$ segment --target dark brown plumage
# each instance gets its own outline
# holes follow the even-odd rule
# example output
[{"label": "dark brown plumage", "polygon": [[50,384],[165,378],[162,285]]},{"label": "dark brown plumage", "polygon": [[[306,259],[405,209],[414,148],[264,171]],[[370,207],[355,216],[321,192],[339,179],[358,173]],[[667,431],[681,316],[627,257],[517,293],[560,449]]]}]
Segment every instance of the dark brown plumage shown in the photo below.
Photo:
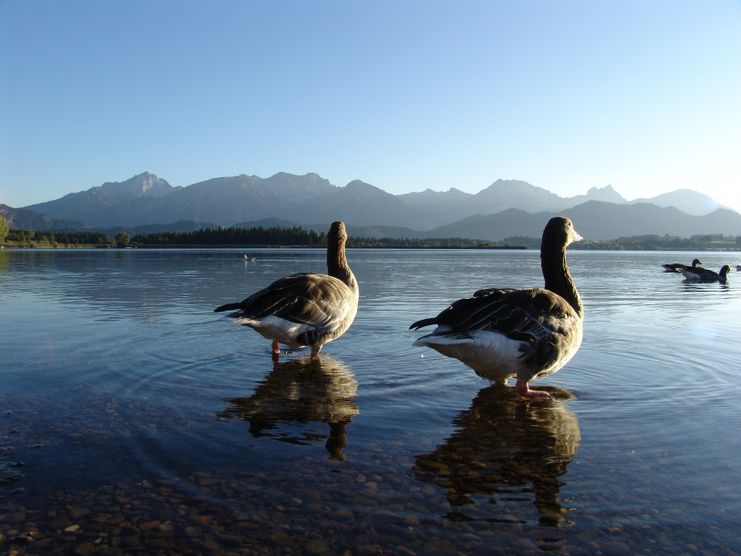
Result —
[{"label": "dark brown plumage", "polygon": [[697,281],[706,283],[719,282],[723,284],[727,284],[727,274],[731,270],[729,265],[723,265],[718,273],[711,270],[699,267],[693,268],[686,268],[681,270],[682,273],[688,281]]},{"label": "dark brown plumage", "polygon": [[692,262],[690,267],[681,263],[662,264],[662,266],[666,272],[673,272],[680,273],[684,269],[691,268],[695,268],[702,265],[702,263],[699,259],[695,258]]},{"label": "dark brown plumage", "polygon": [[546,287],[520,290],[492,288],[477,291],[472,298],[458,300],[435,317],[416,321],[409,328],[416,329],[433,324],[438,326],[432,333],[418,339],[414,344],[428,346],[443,354],[458,359],[475,370],[480,376],[502,384],[511,376],[517,376],[517,390],[528,396],[541,394],[528,388],[528,382],[534,378],[554,373],[570,360],[579,348],[582,337],[583,307],[581,299],[572,281],[565,256],[566,247],[573,241],[580,239],[568,218],[558,217],[550,220],[544,231],[541,246],[541,265]]},{"label": "dark brown plumage", "polygon": [[272,340],[272,348],[275,359],[279,356],[279,343],[295,348],[312,346],[312,356],[317,356],[323,345],[341,336],[350,326],[356,315],[359,295],[358,284],[346,260],[345,249],[347,236],[343,222],[334,222],[328,232],[327,264],[329,274],[304,273],[291,275],[281,278],[240,302],[225,304],[215,309],[216,312],[233,310],[239,311],[235,316],[244,324],[253,328],[265,337]]}]

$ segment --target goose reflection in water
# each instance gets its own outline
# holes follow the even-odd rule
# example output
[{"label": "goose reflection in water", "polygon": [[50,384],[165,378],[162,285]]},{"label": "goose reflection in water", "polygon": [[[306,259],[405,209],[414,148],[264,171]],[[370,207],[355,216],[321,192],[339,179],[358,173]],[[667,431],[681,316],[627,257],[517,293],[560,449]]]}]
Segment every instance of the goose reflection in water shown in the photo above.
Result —
[{"label": "goose reflection in water", "polygon": [[[524,403],[521,399],[512,396],[499,386],[493,386],[481,390],[470,408],[458,415],[454,421],[457,431],[431,453],[417,456],[413,470],[416,478],[446,488],[451,511],[448,517],[455,520],[483,519],[487,521],[512,521],[517,510],[516,505],[524,500],[529,503],[533,491],[540,525],[556,526],[564,521],[562,508],[559,502],[560,480],[580,443],[580,432],[576,415],[564,406],[564,400],[573,399],[573,395],[564,390],[552,387],[546,388],[553,398]],[[476,507],[475,495],[485,495],[498,513],[488,517],[490,506]]]},{"label": "goose reflection in water", "polygon": [[254,437],[273,436],[285,442],[301,444],[314,439],[314,435],[304,434],[297,437],[276,429],[280,423],[327,423],[330,429],[325,446],[333,459],[344,460],[343,450],[346,445],[346,427],[359,412],[358,407],[353,400],[356,396],[358,384],[350,369],[343,363],[325,354],[321,359],[307,357],[275,364],[273,369],[260,383],[251,397],[228,399],[230,405],[218,415],[219,420],[247,420],[250,425],[250,432]]}]

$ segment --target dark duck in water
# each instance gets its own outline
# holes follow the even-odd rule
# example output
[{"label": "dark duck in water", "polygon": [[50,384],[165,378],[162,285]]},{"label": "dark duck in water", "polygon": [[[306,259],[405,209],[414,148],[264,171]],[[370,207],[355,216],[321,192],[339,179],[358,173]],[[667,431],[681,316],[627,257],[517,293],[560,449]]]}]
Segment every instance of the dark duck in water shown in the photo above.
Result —
[{"label": "dark duck in water", "polygon": [[695,258],[692,262],[690,267],[681,263],[675,263],[661,264],[665,272],[671,272],[680,273],[684,269],[690,268],[694,268],[702,266],[702,262]]},{"label": "dark duck in water", "polygon": [[717,273],[711,270],[700,267],[692,268],[686,268],[681,271],[687,281],[692,281],[703,282],[707,283],[718,282],[722,284],[727,284],[727,273],[731,270],[729,265],[724,265]]}]

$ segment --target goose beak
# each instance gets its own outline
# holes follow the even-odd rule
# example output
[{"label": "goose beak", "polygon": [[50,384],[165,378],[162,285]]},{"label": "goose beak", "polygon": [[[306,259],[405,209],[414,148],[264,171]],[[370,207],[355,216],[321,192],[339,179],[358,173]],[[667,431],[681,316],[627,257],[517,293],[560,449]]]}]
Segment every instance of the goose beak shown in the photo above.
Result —
[{"label": "goose beak", "polygon": [[574,240],[572,241],[581,241],[584,239],[579,233],[574,230]]}]

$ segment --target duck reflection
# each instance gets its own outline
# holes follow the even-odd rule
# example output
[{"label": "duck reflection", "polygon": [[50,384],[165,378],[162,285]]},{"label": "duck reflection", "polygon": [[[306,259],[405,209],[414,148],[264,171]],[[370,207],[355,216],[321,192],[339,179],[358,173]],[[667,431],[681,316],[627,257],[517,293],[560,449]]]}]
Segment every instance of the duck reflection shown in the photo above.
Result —
[{"label": "duck reflection", "polygon": [[[533,491],[540,525],[556,526],[563,521],[563,511],[559,503],[560,477],[564,473],[580,442],[579,426],[575,414],[565,408],[562,401],[574,398],[568,391],[552,387],[545,388],[554,398],[527,402],[508,393],[504,388],[493,386],[481,390],[468,410],[463,412],[453,421],[458,430],[431,453],[417,456],[413,472],[417,478],[446,488],[449,503],[452,508],[450,519],[479,519],[482,508],[476,508],[475,495],[488,495],[491,504],[502,505],[498,516],[487,520],[511,519],[513,509],[503,505],[509,502],[514,503],[531,500],[529,493]],[[476,516],[466,514],[466,505]]]},{"label": "duck reflection", "polygon": [[327,423],[330,429],[325,446],[333,459],[344,460],[343,450],[346,445],[346,427],[359,411],[355,401],[358,384],[349,368],[343,363],[325,354],[319,359],[305,358],[276,363],[273,369],[260,383],[252,396],[228,400],[230,405],[217,416],[223,420],[243,420],[249,422],[251,434],[255,437],[275,435],[280,440],[292,443],[303,443],[307,440],[315,440],[317,435],[303,434],[298,438],[284,431],[275,432],[278,423]]}]

